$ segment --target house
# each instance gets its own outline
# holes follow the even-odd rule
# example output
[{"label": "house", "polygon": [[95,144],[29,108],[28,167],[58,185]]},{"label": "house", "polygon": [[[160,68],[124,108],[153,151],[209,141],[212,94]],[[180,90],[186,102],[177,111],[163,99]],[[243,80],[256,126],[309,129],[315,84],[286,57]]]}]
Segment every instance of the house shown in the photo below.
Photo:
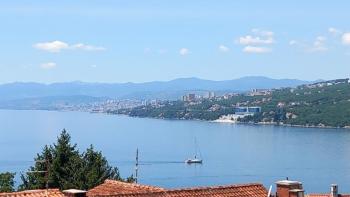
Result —
[{"label": "house", "polygon": [[260,113],[261,111],[261,107],[256,106],[250,107],[241,107],[237,106],[239,107],[235,107],[234,112],[235,110],[235,114],[242,115],[253,115],[257,113]]},{"label": "house", "polygon": [[56,189],[51,189],[45,190],[47,189],[43,189],[39,190],[29,190],[18,192],[4,193],[0,193],[0,197],[47,197],[45,196],[54,197],[65,197],[65,195],[60,190]]},{"label": "house", "polygon": [[182,99],[184,102],[194,102],[196,99],[196,95],[192,93],[186,95],[184,95]]},{"label": "house", "polygon": [[280,181],[276,182],[276,197],[304,197],[304,192],[303,187],[301,182],[295,181],[285,180]]},{"label": "house", "polygon": [[105,180],[105,182],[100,185],[97,186],[87,192],[87,196],[97,196],[124,195],[129,194],[146,193],[161,192],[166,190],[164,189],[159,187],[144,185],[132,183],[127,183],[119,181],[111,180]]},{"label": "house", "polygon": [[206,197],[267,197],[268,193],[266,189],[262,184],[254,183],[249,184],[229,185],[225,186],[203,187],[198,187],[181,189],[177,189],[167,190],[162,188],[131,183],[122,183],[118,181],[106,180],[104,184],[98,186],[88,191],[87,194],[88,197],[102,197],[106,196],[113,197],[149,197],[147,196],[156,197],[193,197],[197,196]]},{"label": "house", "polygon": [[305,197],[350,197],[350,194],[339,194],[338,191],[338,186],[336,184],[332,184],[331,186],[331,190],[329,194],[310,194]]},{"label": "house", "polygon": [[179,189],[165,189],[160,187],[144,185],[132,183],[127,183],[114,180],[107,180],[103,183],[87,191],[73,189],[61,191],[57,189],[27,190],[27,191],[7,193],[0,193],[0,197],[268,197],[269,194],[272,197],[350,197],[350,194],[338,194],[338,185],[332,184],[329,194],[305,194],[302,183],[297,181],[286,180],[276,181],[276,190],[275,194],[270,193],[262,184],[257,183],[239,184],[222,186],[204,187],[198,187]]},{"label": "house", "polygon": [[275,197],[350,197],[350,194],[339,194],[338,191],[338,187],[336,184],[332,184],[331,187],[330,192],[325,194],[306,194],[306,196],[301,182],[295,181],[285,180],[280,181],[276,182],[276,192]]},{"label": "house", "polygon": [[267,197],[268,192],[262,184],[255,183],[223,186],[205,187],[198,187],[182,189],[174,189],[168,190],[163,188],[132,183],[128,183],[112,180],[107,180],[102,184],[88,191],[76,190],[75,189],[60,191],[56,189],[29,190],[21,192],[4,193],[0,193],[0,197],[108,197],[177,197],[249,197]]}]

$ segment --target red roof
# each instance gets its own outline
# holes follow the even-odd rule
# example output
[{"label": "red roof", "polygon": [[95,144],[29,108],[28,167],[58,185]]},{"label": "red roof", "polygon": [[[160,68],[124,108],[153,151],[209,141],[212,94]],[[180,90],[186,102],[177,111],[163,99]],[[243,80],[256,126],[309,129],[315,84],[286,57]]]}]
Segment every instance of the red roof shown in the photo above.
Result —
[{"label": "red roof", "polygon": [[143,185],[132,183],[127,183],[119,181],[111,180],[105,180],[104,184],[99,185],[92,189],[87,192],[87,196],[102,196],[106,195],[123,194],[137,193],[154,192],[164,191],[164,189],[162,188],[151,186]]},{"label": "red roof", "polygon": [[[331,195],[329,194],[310,194],[306,195],[306,197],[331,197]],[[350,197],[350,194],[339,194],[338,197]]]},{"label": "red roof", "polygon": [[51,189],[45,190],[47,189],[44,189],[40,190],[29,190],[18,192],[4,193],[0,193],[0,197],[49,197],[64,197],[63,193],[61,192],[57,189]]},{"label": "red roof", "polygon": [[[90,197],[135,197],[267,197],[267,192],[265,188],[262,184],[250,184],[232,185],[224,186],[206,187],[202,187],[182,189],[166,190],[162,188],[131,183],[126,183],[118,181],[110,180],[106,180],[104,183],[88,191],[87,196]],[[48,190],[29,190],[20,192],[6,193],[0,193],[0,197],[64,197],[64,194],[57,189],[50,189]]]},{"label": "red roof", "polygon": [[88,194],[88,196],[93,197],[100,197],[104,196],[117,197],[149,197],[147,196],[154,197],[267,197],[267,191],[262,184],[243,184],[241,185],[231,185],[225,186],[207,187],[203,187],[183,189],[168,190],[158,191],[150,191],[131,193],[118,193],[116,190],[114,193],[110,193],[106,192],[103,194],[94,195],[93,193]]}]

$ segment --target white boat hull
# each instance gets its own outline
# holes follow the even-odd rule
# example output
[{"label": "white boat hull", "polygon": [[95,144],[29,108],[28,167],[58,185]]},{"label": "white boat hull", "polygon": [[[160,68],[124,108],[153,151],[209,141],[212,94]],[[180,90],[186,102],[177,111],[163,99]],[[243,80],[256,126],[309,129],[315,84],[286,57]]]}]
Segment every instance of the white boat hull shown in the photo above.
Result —
[{"label": "white boat hull", "polygon": [[185,161],[185,163],[190,164],[197,164],[195,163],[199,164],[202,164],[202,160],[200,159],[189,159]]}]

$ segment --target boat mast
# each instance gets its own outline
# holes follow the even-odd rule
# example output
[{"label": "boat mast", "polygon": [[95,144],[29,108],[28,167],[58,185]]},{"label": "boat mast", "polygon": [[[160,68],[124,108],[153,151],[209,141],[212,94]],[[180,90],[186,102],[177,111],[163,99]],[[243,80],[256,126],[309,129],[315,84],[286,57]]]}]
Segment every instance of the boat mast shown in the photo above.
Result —
[{"label": "boat mast", "polygon": [[136,153],[136,157],[135,172],[135,183],[138,183],[138,168],[139,162],[138,153],[138,149],[137,147]]},{"label": "boat mast", "polygon": [[194,140],[195,148],[195,160],[197,157],[197,147],[198,149],[197,145],[197,141],[195,136]]}]

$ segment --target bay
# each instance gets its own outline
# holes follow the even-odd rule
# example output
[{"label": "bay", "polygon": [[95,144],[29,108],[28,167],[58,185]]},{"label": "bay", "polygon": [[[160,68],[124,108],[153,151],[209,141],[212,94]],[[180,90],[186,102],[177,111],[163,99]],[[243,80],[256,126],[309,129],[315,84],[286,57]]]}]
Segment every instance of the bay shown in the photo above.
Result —
[{"label": "bay", "polygon": [[[72,135],[72,142],[77,143],[79,148],[82,152],[92,143],[97,150],[102,151],[112,165],[117,166],[124,177],[131,175],[134,171],[136,148],[140,153],[139,182],[169,188],[201,186],[258,182],[268,187],[276,181],[287,178],[302,181],[307,193],[318,192],[328,192],[331,183],[339,184],[340,192],[350,192],[350,130],[340,129],[298,128],[273,126],[269,125],[240,125],[199,121],[164,120],[142,118],[135,118],[117,115],[95,114],[80,112],[37,111],[27,110],[20,111],[12,110],[0,110],[0,172],[9,171],[19,174],[25,172],[28,167],[33,164],[33,157],[41,150],[44,145],[54,143],[61,130],[65,128]],[[186,165],[184,160],[194,155],[194,139],[196,139],[203,159],[203,165]]]}]

